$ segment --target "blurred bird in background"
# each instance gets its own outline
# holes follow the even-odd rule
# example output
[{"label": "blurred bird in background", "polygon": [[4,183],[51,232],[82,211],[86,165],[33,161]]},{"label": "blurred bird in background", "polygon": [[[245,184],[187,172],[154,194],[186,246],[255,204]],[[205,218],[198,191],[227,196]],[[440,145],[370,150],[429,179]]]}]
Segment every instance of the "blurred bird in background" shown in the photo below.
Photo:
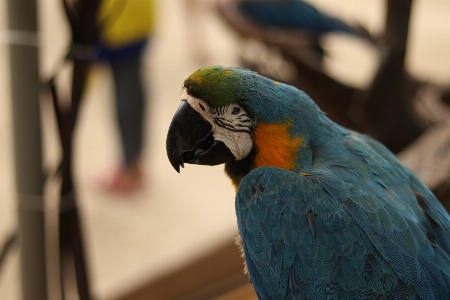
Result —
[{"label": "blurred bird in background", "polygon": [[245,15],[262,26],[266,27],[299,29],[304,30],[310,34],[317,37],[330,32],[339,32],[358,36],[363,34],[360,29],[347,24],[338,18],[327,15],[308,3],[300,0],[246,0],[238,2],[238,9]]},{"label": "blurred bird in background", "polygon": [[290,30],[301,30],[310,36],[313,39],[312,46],[317,52],[318,58],[323,59],[325,52],[320,43],[319,39],[327,33],[339,33],[352,35],[359,38],[370,39],[369,33],[361,27],[354,27],[335,17],[329,16],[306,2],[299,0],[245,0],[239,1],[238,6],[239,10],[247,17],[261,26],[268,28]]}]

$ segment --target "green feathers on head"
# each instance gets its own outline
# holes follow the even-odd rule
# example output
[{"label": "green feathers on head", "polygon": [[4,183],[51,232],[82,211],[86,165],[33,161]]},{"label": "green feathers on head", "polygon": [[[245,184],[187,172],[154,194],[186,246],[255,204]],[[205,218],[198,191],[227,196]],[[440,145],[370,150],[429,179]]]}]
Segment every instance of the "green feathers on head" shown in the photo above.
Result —
[{"label": "green feathers on head", "polygon": [[246,79],[243,75],[243,69],[219,66],[210,66],[212,67],[203,68],[198,70],[189,76],[184,82],[184,86],[187,90],[188,94],[205,101],[212,106],[223,106],[244,99],[246,91]]}]

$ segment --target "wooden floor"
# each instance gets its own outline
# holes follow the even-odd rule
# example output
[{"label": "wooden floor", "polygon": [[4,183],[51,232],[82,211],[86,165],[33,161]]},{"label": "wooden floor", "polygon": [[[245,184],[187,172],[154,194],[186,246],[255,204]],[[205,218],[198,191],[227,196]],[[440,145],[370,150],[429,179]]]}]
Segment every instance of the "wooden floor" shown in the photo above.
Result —
[{"label": "wooden floor", "polygon": [[248,275],[243,273],[243,260],[237,247],[233,242],[225,244],[209,255],[200,259],[161,278],[137,289],[129,294],[124,295],[116,300],[145,300],[150,299],[169,300],[173,299],[186,300],[215,299],[225,300],[238,299],[246,300],[257,299],[252,287],[249,283]]},{"label": "wooden floor", "polygon": [[253,286],[249,283],[246,284],[229,292],[215,298],[213,299],[216,300],[238,300],[236,299],[243,300],[258,300],[253,288]]}]

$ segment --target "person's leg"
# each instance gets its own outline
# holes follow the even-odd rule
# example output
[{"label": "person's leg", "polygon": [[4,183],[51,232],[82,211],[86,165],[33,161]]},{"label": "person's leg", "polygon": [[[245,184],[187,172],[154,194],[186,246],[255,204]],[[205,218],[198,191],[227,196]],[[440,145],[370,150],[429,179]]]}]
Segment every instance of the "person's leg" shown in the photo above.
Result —
[{"label": "person's leg", "polygon": [[111,64],[114,80],[116,103],[116,109],[118,124],[123,151],[123,161],[125,166],[130,166],[135,163],[139,158],[141,153],[143,141],[143,125],[144,103],[144,96],[141,78],[141,56],[137,55],[126,59],[114,61]]},{"label": "person's leg", "polygon": [[117,190],[122,190],[133,189],[140,185],[142,177],[142,173],[140,165],[140,159],[143,143],[144,95],[141,74],[141,65],[142,59],[140,54],[132,57],[111,62],[111,66],[114,80],[115,95],[116,103],[116,111],[118,126],[122,148],[122,161],[121,165],[114,175],[110,184],[110,189]]}]

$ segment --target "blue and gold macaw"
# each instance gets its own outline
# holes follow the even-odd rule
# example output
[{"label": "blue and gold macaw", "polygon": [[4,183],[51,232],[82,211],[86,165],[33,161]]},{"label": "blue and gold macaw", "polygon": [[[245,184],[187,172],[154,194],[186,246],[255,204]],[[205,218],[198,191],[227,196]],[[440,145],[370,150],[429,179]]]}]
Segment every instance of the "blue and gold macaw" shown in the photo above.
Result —
[{"label": "blue and gold macaw", "polygon": [[248,70],[226,67],[214,66],[198,70],[185,80],[181,98],[182,102],[171,123],[166,143],[169,160],[176,170],[185,163],[212,165],[225,163],[225,170],[237,189],[235,204],[241,245],[250,278],[259,299],[449,299],[450,283],[450,217],[428,188],[407,169],[381,144],[369,137],[339,126],[326,117],[308,96],[294,87],[271,80]]}]

